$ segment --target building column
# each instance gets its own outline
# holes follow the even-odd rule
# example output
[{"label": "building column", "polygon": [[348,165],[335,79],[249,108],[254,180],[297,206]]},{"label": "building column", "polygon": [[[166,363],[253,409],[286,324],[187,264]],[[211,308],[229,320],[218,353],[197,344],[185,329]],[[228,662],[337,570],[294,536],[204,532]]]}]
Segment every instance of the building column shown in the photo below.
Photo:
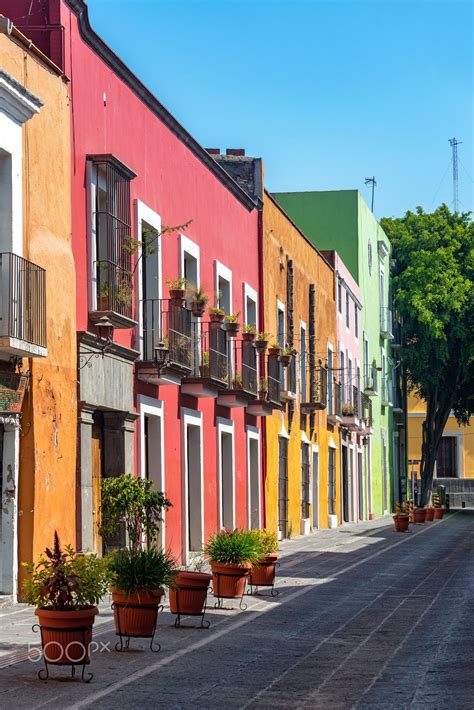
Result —
[{"label": "building column", "polygon": [[12,595],[15,603],[17,599],[18,562],[18,487],[19,465],[19,437],[20,419],[14,415],[0,418],[4,430],[2,471],[3,477],[3,489],[1,493],[1,564],[0,593]]},{"label": "building column", "polygon": [[92,474],[92,431],[94,408],[84,404],[80,409],[79,414],[79,485],[80,516],[78,514],[78,539],[77,543],[78,549],[85,550],[94,550],[93,527],[93,497]]}]

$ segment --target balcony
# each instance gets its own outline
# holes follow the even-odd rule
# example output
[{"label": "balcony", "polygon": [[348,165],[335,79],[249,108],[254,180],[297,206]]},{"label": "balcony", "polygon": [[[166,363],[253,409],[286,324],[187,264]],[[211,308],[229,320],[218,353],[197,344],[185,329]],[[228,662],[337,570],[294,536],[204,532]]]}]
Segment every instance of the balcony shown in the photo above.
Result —
[{"label": "balcony", "polygon": [[360,429],[362,433],[367,435],[372,433],[372,427],[373,423],[372,414],[372,402],[370,398],[363,393],[361,396],[361,425]]},{"label": "balcony", "polygon": [[253,343],[240,340],[230,340],[231,359],[229,361],[229,371],[227,377],[227,389],[219,390],[217,398],[217,404],[231,408],[246,406],[249,401],[256,400],[258,395],[257,360],[257,354]]},{"label": "balcony", "polygon": [[213,322],[204,324],[193,323],[192,350],[192,366],[190,374],[182,381],[181,388],[182,393],[197,397],[214,398],[223,390],[229,388],[230,359],[227,333],[222,327],[220,323]]},{"label": "balcony", "polygon": [[341,411],[342,413],[342,425],[346,428],[352,431],[358,430],[360,426],[361,396],[360,390],[355,386],[348,385],[348,401],[342,403]]},{"label": "balcony", "polygon": [[135,326],[136,322],[133,317],[133,279],[131,271],[108,260],[96,262],[96,307],[88,313],[90,320],[95,323],[105,316],[112,322],[115,328],[123,329]]},{"label": "balcony", "polygon": [[378,395],[378,375],[377,370],[375,365],[373,365],[370,371],[370,374],[366,373],[364,380],[364,394],[370,397]]},{"label": "balcony", "polygon": [[305,381],[305,385],[300,394],[300,408],[303,414],[308,414],[315,411],[327,409],[327,397],[328,393],[327,382],[327,368],[320,367],[315,372],[313,383],[311,380],[311,372],[309,372],[309,377]]},{"label": "balcony", "polygon": [[292,352],[289,356],[289,361],[287,366],[285,368],[280,362],[281,373],[280,371],[281,383],[280,399],[284,401],[295,401],[297,398],[297,388],[296,365],[296,353]]},{"label": "balcony", "polygon": [[385,407],[390,405],[390,395],[389,391],[390,387],[389,386],[388,375],[383,375],[381,378],[381,406]]},{"label": "balcony", "polygon": [[[254,416],[270,416],[275,409],[281,409],[281,367],[278,356],[268,355],[267,360],[267,377],[261,376],[258,389],[258,399],[248,404],[246,412]],[[261,355],[260,373],[265,373],[264,360],[264,356]]]},{"label": "balcony", "polygon": [[46,273],[44,269],[23,258],[12,253],[0,253],[0,350],[7,354],[22,357],[45,357],[47,353],[46,310]]},{"label": "balcony", "polygon": [[395,337],[393,335],[393,330],[392,313],[391,309],[383,306],[380,310],[380,337],[387,340],[391,340]]},{"label": "balcony", "polygon": [[342,422],[341,386],[341,384],[333,381],[330,385],[332,392],[329,393],[328,402],[328,408],[327,419],[329,424],[334,425]]},{"label": "balcony", "polygon": [[179,385],[183,377],[191,374],[193,369],[193,326],[191,312],[188,308],[182,306],[181,302],[158,299],[147,299],[141,303],[142,331],[140,335],[140,348],[142,355],[140,360],[136,363],[138,379],[150,384],[159,385]]}]

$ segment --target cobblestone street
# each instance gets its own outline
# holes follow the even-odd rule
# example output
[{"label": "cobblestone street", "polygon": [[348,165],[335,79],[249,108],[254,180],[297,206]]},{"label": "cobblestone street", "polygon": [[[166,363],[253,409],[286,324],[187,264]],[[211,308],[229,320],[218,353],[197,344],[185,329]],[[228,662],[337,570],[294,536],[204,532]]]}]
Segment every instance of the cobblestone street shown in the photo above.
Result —
[{"label": "cobblestone street", "polygon": [[119,654],[112,650],[115,640],[110,610],[104,605],[95,627],[95,639],[103,649],[93,655],[91,669],[95,677],[89,685],[69,680],[67,668],[52,668],[52,679],[45,683],[37,679],[39,664],[27,660],[28,642],[38,640],[28,631],[34,620],[32,610],[22,607],[0,610],[0,707],[37,708],[128,707],[155,708],[473,708],[474,677],[474,511],[452,512],[441,521],[413,527],[404,536],[393,531],[390,517],[284,542],[278,581],[279,597],[248,597],[248,610],[239,612],[236,604],[226,603],[226,610],[215,610],[209,597],[211,629],[175,628],[168,610],[160,615],[158,638],[162,648],[158,655],[150,652],[145,641],[132,640],[130,651]]}]

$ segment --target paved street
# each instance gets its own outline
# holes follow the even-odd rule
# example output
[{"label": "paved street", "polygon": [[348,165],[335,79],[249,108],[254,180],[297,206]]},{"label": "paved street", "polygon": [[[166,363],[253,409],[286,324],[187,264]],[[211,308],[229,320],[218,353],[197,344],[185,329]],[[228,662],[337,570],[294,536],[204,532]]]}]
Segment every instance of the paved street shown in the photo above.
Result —
[{"label": "paved street", "polygon": [[104,651],[95,653],[92,662],[93,680],[89,685],[67,679],[67,668],[53,668],[53,676],[62,680],[39,681],[35,675],[40,665],[24,659],[33,617],[30,609],[0,609],[0,707],[35,708],[129,707],[154,708],[474,708],[474,510],[449,513],[444,520],[421,526],[411,526],[411,532],[404,535],[393,533],[390,518],[318,533],[305,540],[298,538],[284,543],[278,585],[281,594],[273,599],[263,596],[250,599],[247,612],[231,609],[210,611],[211,630],[172,628],[172,616],[166,611],[160,617],[159,639],[163,650],[153,655],[144,642],[132,641],[133,650],[120,654],[110,650],[115,642],[110,611],[104,607],[96,627],[95,639],[105,644]]}]

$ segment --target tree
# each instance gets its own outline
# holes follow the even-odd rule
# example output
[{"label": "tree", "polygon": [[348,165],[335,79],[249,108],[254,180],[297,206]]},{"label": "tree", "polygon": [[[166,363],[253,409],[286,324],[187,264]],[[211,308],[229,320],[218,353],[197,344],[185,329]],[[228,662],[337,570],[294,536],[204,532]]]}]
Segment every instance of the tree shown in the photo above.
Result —
[{"label": "tree", "polygon": [[401,354],[407,372],[409,389],[426,402],[426,418],[423,424],[422,456],[420,469],[421,481],[421,506],[429,501],[436,458],[443,431],[451,410],[460,425],[467,425],[474,408],[473,382],[474,378],[474,225],[470,213],[452,213],[444,203],[434,213],[425,213],[420,207],[401,218],[383,218],[380,224],[392,243],[395,262],[393,284],[394,304],[402,323],[403,339]]}]

